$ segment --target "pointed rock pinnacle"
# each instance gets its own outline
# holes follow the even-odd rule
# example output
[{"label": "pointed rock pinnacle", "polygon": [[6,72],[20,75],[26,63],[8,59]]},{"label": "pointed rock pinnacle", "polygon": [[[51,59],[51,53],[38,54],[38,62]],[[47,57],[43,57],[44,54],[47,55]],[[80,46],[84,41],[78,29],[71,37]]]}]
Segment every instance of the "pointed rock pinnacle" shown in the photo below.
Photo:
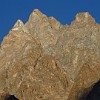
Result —
[{"label": "pointed rock pinnacle", "polygon": [[14,26],[13,29],[13,30],[17,30],[23,27],[24,25],[24,24],[21,20],[17,20],[17,21]]},{"label": "pointed rock pinnacle", "polygon": [[95,21],[93,17],[87,12],[82,12],[84,13],[78,13],[76,16],[76,21],[79,22],[86,22],[86,23],[91,21],[91,22],[95,23]]}]

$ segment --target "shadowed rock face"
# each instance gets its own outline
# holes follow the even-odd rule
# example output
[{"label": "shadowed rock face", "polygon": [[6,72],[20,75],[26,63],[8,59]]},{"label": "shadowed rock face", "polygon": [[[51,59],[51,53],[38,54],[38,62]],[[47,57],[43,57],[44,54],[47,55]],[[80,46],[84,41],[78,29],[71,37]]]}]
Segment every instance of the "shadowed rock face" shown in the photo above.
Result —
[{"label": "shadowed rock face", "polygon": [[86,100],[100,100],[100,80],[96,83],[95,84],[92,89],[89,93],[86,98]]},{"label": "shadowed rock face", "polygon": [[13,95],[8,96],[5,100],[18,100],[18,98],[17,98]]},{"label": "shadowed rock face", "polygon": [[76,19],[72,22],[70,26],[66,25],[66,26],[61,25],[56,19],[52,17],[48,17],[40,12],[37,8],[32,13],[29,18],[29,19],[25,24],[20,20],[17,21],[14,26],[10,31],[9,33],[4,39],[1,45],[0,52],[0,92],[1,100],[3,100],[1,96],[5,97],[7,95],[3,95],[7,93],[12,94],[20,100],[81,100],[85,97],[87,96],[93,85],[95,83],[100,79],[100,25],[96,23],[94,19],[92,17],[88,12],[84,13],[81,13],[77,14]]}]

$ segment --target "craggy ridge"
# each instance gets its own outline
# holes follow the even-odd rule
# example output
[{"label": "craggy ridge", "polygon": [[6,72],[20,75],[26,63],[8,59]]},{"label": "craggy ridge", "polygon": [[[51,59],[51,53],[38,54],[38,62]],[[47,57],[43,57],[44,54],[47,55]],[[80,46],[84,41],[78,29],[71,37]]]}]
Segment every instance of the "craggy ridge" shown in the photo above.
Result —
[{"label": "craggy ridge", "polygon": [[[97,24],[90,14],[88,12],[80,13],[76,15],[76,19],[70,24],[72,25],[66,25],[64,26],[53,17],[48,17],[44,14],[43,14],[37,9],[36,9],[30,14],[29,19],[25,24],[20,20],[17,21],[14,26],[10,31],[8,35],[4,38],[0,48],[0,94],[2,98],[5,97],[6,94],[10,94],[15,96],[21,100],[81,100],[80,98],[85,94],[89,94],[88,93],[92,88],[93,84],[97,82],[100,78],[100,24]],[[83,97],[85,98],[86,95]]]}]

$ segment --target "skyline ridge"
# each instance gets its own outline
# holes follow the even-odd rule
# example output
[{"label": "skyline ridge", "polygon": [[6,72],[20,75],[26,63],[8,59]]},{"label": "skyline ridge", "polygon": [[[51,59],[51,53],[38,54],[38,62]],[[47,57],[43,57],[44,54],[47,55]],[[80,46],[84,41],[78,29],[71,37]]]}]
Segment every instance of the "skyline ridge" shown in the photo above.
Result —
[{"label": "skyline ridge", "polygon": [[[17,19],[16,21],[13,25],[13,27],[14,27],[18,20],[19,20],[24,24],[26,24],[32,14],[33,13],[37,13],[41,15],[44,15],[49,18],[50,17],[52,17],[56,19],[60,24],[64,26],[68,25],[69,26],[77,19],[78,15],[83,15],[81,14],[85,15],[86,14],[92,18],[90,19],[93,19],[96,24],[100,24],[98,23],[97,22],[93,16],[87,11],[88,12],[80,12],[76,13],[75,18],[69,23],[71,24],[66,23],[66,24],[61,23],[58,19],[51,15],[51,16],[48,15],[44,13],[39,9],[36,8],[34,9],[33,10],[30,14],[27,21],[25,23],[22,19]],[[12,28],[11,28],[2,39],[0,39],[1,40],[0,43],[1,44],[4,38],[9,32]]]}]

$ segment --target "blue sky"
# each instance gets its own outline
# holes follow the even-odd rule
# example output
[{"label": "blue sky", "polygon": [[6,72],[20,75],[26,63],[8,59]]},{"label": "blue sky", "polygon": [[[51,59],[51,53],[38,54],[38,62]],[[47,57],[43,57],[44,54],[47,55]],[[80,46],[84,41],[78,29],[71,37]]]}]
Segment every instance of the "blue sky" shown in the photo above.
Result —
[{"label": "blue sky", "polygon": [[14,23],[18,20],[16,19],[20,19],[25,23],[27,21],[30,14],[33,10],[37,8],[38,9],[42,12],[48,16],[53,16],[63,24],[66,25],[64,24],[69,24],[75,19],[75,15],[79,12],[88,12],[95,18],[97,23],[100,23],[100,0],[0,0],[0,44],[2,40],[5,35],[8,34],[9,30],[13,27]]}]

